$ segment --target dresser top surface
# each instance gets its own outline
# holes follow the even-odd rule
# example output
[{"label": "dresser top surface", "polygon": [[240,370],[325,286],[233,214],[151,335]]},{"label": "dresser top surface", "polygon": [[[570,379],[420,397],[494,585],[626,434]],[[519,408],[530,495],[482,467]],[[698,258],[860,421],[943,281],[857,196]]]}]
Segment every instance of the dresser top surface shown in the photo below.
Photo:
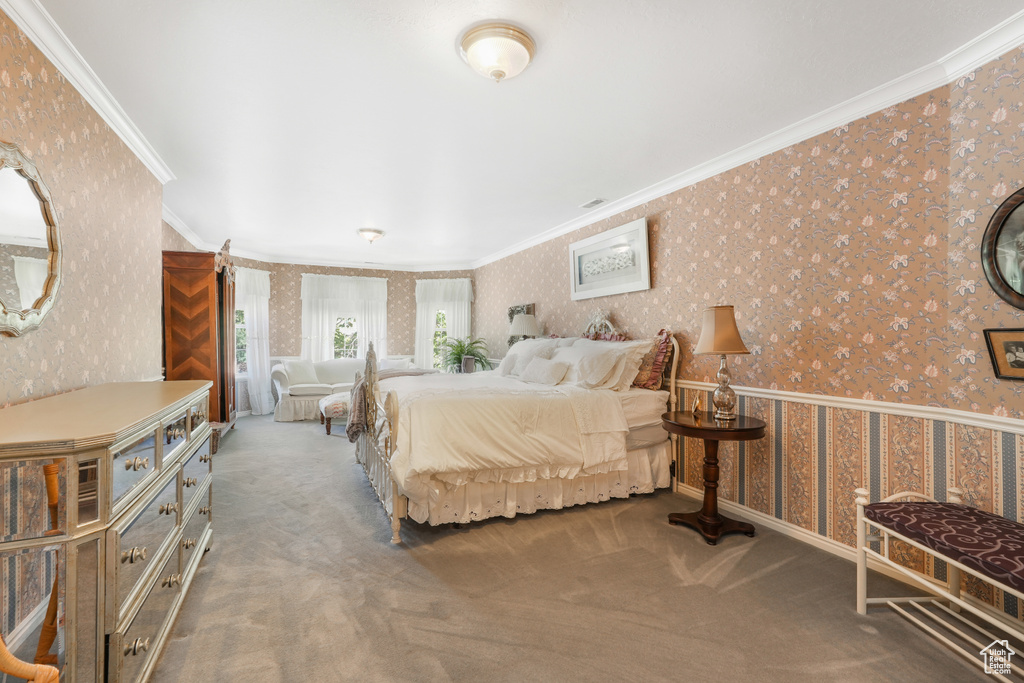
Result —
[{"label": "dresser top surface", "polygon": [[210,389],[211,382],[204,380],[185,380],[180,381],[111,383],[94,386],[6,408],[0,410],[0,458],[8,451],[24,452],[25,447],[32,444],[70,448],[109,445],[120,434],[137,424],[147,421],[172,406],[184,401],[197,392]]}]

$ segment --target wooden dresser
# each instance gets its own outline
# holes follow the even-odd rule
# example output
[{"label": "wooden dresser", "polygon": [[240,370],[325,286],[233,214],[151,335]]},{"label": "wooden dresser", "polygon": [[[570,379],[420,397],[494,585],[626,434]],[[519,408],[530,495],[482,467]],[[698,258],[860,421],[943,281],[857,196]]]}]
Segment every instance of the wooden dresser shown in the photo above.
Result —
[{"label": "wooden dresser", "polygon": [[235,338],[234,327],[235,287],[230,267],[217,270],[217,255],[210,252],[176,252],[164,251],[163,256],[163,287],[165,376],[167,380],[206,379],[211,381],[210,420],[215,423],[233,423],[236,416],[235,385]]},{"label": "wooden dresser", "polygon": [[57,666],[64,682],[143,681],[149,677],[202,556],[212,541],[212,457],[210,453],[209,381],[107,383],[0,410],[0,566],[4,589],[0,598],[0,632],[16,658]]}]

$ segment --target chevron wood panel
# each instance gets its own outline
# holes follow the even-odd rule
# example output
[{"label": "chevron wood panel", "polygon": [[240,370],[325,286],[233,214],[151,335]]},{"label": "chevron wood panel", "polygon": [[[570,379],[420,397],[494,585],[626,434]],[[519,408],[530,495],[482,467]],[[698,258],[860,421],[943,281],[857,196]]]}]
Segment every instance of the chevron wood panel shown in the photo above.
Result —
[{"label": "chevron wood panel", "polygon": [[224,284],[223,278],[214,271],[214,254],[201,252],[163,252],[165,376],[168,380],[191,379],[213,380],[210,402],[210,419],[214,422],[230,422],[234,416],[234,302],[233,283]]}]

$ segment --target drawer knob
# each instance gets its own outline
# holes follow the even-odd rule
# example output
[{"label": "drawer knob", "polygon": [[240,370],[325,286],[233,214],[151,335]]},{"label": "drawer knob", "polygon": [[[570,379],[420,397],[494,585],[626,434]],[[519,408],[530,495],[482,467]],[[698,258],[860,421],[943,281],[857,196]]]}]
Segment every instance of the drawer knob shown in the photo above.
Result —
[{"label": "drawer knob", "polygon": [[183,548],[186,550],[190,549],[197,544],[197,539],[193,538],[187,538],[183,540]]},{"label": "drawer knob", "polygon": [[185,478],[183,481],[183,485],[186,487],[191,487],[196,485],[197,483],[197,479],[193,477],[194,478]]},{"label": "drawer knob", "polygon": [[144,459],[137,456],[133,459],[127,459],[125,462],[125,467],[126,471],[131,470],[137,471],[140,469],[148,469],[149,460],[148,456]]},{"label": "drawer knob", "polygon": [[178,504],[176,503],[160,504],[158,514],[162,514],[171,515],[177,511]]},{"label": "drawer knob", "polygon": [[123,551],[121,557],[121,562],[131,564],[137,561],[145,561],[147,558],[147,551],[146,547],[134,547],[129,550]]},{"label": "drawer knob", "polygon": [[209,463],[212,459],[210,454],[201,454],[199,459],[200,463]]},{"label": "drawer knob", "polygon": [[205,506],[201,507],[197,510],[198,514],[203,515],[208,515],[211,511],[211,506]]},{"label": "drawer knob", "polygon": [[149,637],[144,640],[140,638],[136,638],[135,641],[130,644],[125,646],[124,651],[125,656],[131,655],[133,656],[139,654],[139,652],[143,652],[148,651],[150,641]]},{"label": "drawer knob", "polygon": [[181,585],[180,584],[181,580],[181,573],[177,574],[171,574],[166,577],[162,580],[162,587],[172,587],[177,584]]}]

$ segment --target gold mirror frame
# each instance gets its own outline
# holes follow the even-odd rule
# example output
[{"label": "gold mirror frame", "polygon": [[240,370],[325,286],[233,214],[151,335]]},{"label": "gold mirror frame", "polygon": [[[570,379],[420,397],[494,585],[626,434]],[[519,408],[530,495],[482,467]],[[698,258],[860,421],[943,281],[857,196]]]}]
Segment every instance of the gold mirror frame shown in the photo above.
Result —
[{"label": "gold mirror frame", "polygon": [[59,231],[49,191],[39,174],[34,163],[24,155],[16,144],[0,141],[0,169],[5,167],[16,171],[26,180],[39,201],[43,219],[47,226],[48,260],[48,273],[41,298],[37,299],[35,307],[23,310],[12,308],[15,304],[0,301],[0,334],[8,336],[17,336],[37,328],[54,304],[61,281],[61,266],[62,252]]}]

